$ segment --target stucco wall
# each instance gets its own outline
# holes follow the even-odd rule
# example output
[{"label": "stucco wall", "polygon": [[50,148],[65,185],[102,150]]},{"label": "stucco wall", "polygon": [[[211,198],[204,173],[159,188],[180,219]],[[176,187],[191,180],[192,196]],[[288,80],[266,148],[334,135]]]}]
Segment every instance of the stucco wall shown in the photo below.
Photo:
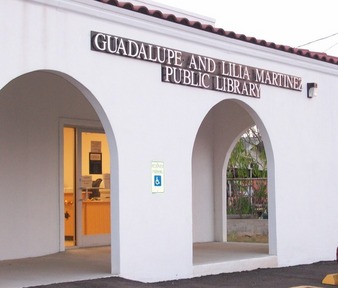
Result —
[{"label": "stucco wall", "polygon": [[[119,189],[116,193],[113,212],[113,248],[116,261],[119,265],[118,273],[123,277],[147,281],[188,277],[192,276],[192,241],[212,239],[210,211],[213,202],[222,203],[207,191],[193,196],[193,188],[202,189],[192,176],[192,154],[198,129],[210,109],[223,100],[233,99],[247,111],[235,116],[239,123],[249,115],[259,125],[268,144],[269,171],[269,237],[275,246],[271,251],[278,256],[278,263],[282,266],[332,259],[335,255],[337,233],[333,227],[337,227],[337,181],[334,176],[338,171],[336,163],[338,138],[335,129],[338,118],[337,107],[337,69],[333,65],[223,37],[93,1],[49,1],[47,6],[37,1],[12,0],[1,6],[0,17],[5,23],[0,27],[3,40],[0,58],[4,68],[0,80],[0,88],[26,72],[44,69],[56,70],[69,75],[84,85],[94,95],[90,100],[105,128],[111,125],[114,135],[109,130],[110,141],[116,141],[118,156],[118,172],[112,176],[119,180]],[[35,74],[38,85],[23,89],[22,85],[3,88],[0,99],[1,119],[0,155],[7,168],[0,169],[1,193],[13,192],[0,205],[1,219],[12,219],[1,223],[1,259],[51,253],[58,250],[58,172],[55,165],[57,161],[58,130],[57,117],[62,116],[96,118],[93,109],[84,106],[84,100],[75,92],[70,95],[77,95],[74,102],[63,83],[56,87],[47,81],[41,81],[40,74]],[[300,92],[262,85],[262,97],[258,99],[165,83],[161,82],[161,67],[157,64],[90,51],[90,30],[104,32],[163,46],[298,76],[303,77],[304,89]],[[202,145],[210,145],[209,131],[205,130],[195,146],[206,159],[199,159],[209,167],[217,162],[213,169],[222,167],[227,149],[214,145],[216,159],[210,160],[211,152]],[[165,193],[151,194],[150,161],[163,161],[165,169]],[[306,82],[318,82],[320,95],[313,99],[307,99],[305,86]],[[206,185],[210,187],[212,175],[214,189],[219,191],[222,184],[219,176],[206,171]],[[207,214],[206,225],[195,226],[198,208]],[[228,127],[238,127],[230,117],[226,119]],[[229,139],[231,143],[240,132],[236,128]],[[214,222],[215,231],[220,231],[221,224]],[[17,232],[27,238],[17,237]],[[42,173],[43,185],[38,173]],[[217,139],[216,144],[225,143]]]}]

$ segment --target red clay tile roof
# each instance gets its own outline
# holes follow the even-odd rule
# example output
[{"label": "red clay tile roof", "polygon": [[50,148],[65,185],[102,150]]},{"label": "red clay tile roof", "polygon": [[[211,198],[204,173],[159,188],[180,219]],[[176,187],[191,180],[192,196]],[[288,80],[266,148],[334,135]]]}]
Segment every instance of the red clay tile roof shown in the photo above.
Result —
[{"label": "red clay tile roof", "polygon": [[147,15],[190,27],[212,33],[231,38],[270,48],[279,50],[322,61],[337,65],[338,65],[338,57],[328,55],[325,53],[314,52],[304,49],[295,48],[288,46],[276,44],[272,42],[267,42],[264,40],[260,40],[253,37],[248,37],[242,34],[237,34],[233,32],[225,30],[221,28],[217,28],[211,25],[207,24],[203,24],[197,21],[191,21],[186,18],[177,17],[172,14],[165,14],[158,10],[150,10],[144,6],[136,6],[129,2],[123,2],[116,0],[94,0],[96,1],[115,6],[120,8],[129,10]]}]

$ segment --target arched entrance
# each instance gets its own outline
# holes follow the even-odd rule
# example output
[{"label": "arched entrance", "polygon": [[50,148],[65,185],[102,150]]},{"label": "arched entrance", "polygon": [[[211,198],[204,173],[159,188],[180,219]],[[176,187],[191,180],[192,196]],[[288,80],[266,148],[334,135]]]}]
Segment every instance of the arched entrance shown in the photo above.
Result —
[{"label": "arched entrance", "polygon": [[[2,222],[0,230],[6,232],[0,241],[1,247],[1,260],[31,257],[56,253],[65,249],[65,224],[63,162],[63,130],[65,126],[81,127],[89,129],[97,129],[106,134],[111,158],[115,160],[110,162],[110,171],[118,171],[118,159],[115,138],[107,117],[102,107],[90,91],[77,81],[68,75],[55,71],[40,70],[22,75],[13,80],[0,90],[0,120],[1,124],[0,151],[0,156],[3,168],[0,174],[2,185],[1,195],[3,199],[0,204],[0,210],[9,221]],[[112,273],[117,274],[119,270],[119,244],[117,239],[119,234],[118,219],[118,182],[117,173],[111,173],[111,212],[109,216],[112,228],[111,238],[112,252]]]},{"label": "arched entrance", "polygon": [[[203,263],[202,255],[210,256],[214,253],[218,253],[212,246],[209,254],[207,247],[200,243],[227,243],[227,237],[226,192],[226,172],[227,162],[230,156],[231,151],[242,132],[253,125],[257,125],[261,132],[265,146],[268,162],[269,220],[269,246],[255,254],[261,254],[255,267],[255,260],[250,267],[238,266],[231,264],[234,270],[228,270],[224,265],[224,269],[218,265],[217,272],[228,272],[239,271],[242,269],[249,269],[276,265],[276,257],[267,257],[276,254],[274,191],[274,163],[271,144],[266,130],[261,120],[252,108],[243,102],[236,100],[224,100],[213,107],[205,117],[199,129],[195,140],[192,163],[192,179],[193,191],[192,195],[193,203],[193,229],[194,255],[194,269],[200,271],[194,275],[203,275],[203,271],[198,269],[197,266],[201,267],[207,263]],[[227,247],[228,250],[224,252],[224,261],[227,261],[227,255],[236,255],[238,250]],[[199,254],[197,247],[204,247],[203,253]],[[262,263],[262,256],[270,261]],[[214,261],[209,258],[208,265]],[[214,260],[219,263],[223,259],[218,259]],[[245,246],[245,252],[251,249]]]}]

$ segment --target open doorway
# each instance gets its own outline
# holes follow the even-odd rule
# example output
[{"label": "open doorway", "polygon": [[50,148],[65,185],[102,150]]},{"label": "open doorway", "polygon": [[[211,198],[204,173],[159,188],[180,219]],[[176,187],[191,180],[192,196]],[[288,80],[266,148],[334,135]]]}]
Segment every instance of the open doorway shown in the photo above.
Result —
[{"label": "open doorway", "polygon": [[65,247],[71,247],[76,246],[80,247],[110,245],[110,157],[107,139],[103,131],[95,131],[90,129],[71,127],[63,127],[64,165],[64,207]]}]

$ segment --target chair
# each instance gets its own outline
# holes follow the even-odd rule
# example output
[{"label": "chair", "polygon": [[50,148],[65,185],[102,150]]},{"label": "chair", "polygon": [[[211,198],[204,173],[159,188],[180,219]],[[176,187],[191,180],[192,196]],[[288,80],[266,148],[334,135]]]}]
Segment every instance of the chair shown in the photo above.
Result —
[{"label": "chair", "polygon": [[92,188],[87,191],[91,192],[89,196],[89,199],[95,198],[99,198],[100,196],[100,192],[98,186],[99,188],[102,181],[102,180],[103,179],[100,178],[96,179],[96,180],[92,182]]}]

